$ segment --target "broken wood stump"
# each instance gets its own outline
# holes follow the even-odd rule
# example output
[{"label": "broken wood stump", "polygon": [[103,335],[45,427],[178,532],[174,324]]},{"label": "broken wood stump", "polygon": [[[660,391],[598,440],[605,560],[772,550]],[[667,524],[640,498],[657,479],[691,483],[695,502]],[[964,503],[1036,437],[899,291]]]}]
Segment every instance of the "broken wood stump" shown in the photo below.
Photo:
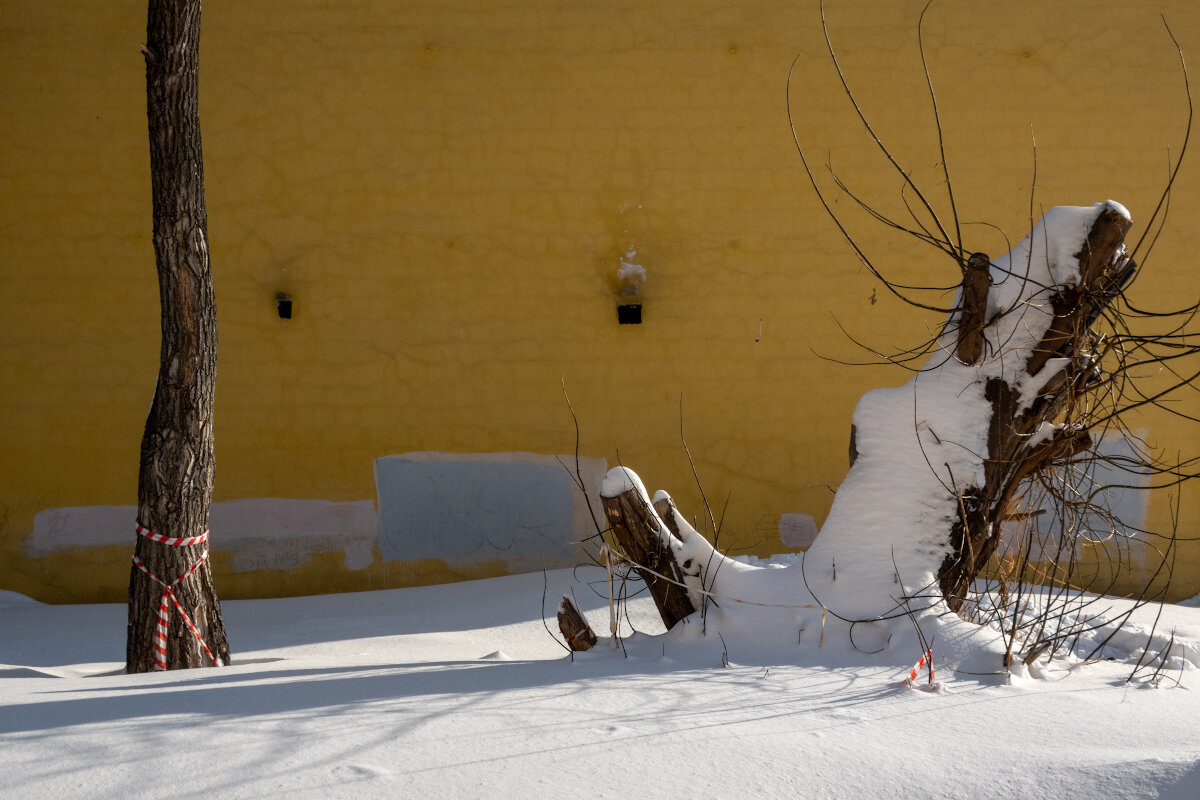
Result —
[{"label": "broken wood stump", "polygon": [[685,576],[667,545],[671,535],[637,489],[631,488],[615,496],[601,498],[607,519],[619,546],[647,585],[665,627],[669,630],[678,622],[696,611],[683,580]]},{"label": "broken wood stump", "polygon": [[597,643],[597,636],[578,609],[571,597],[564,595],[559,605],[557,616],[560,631],[571,650],[576,651],[587,651]]}]

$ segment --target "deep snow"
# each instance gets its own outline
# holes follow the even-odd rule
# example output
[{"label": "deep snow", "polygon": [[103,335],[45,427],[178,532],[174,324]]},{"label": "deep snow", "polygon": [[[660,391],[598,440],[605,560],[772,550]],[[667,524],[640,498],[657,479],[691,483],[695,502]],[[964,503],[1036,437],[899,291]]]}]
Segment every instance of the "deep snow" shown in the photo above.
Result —
[{"label": "deep snow", "polygon": [[[859,652],[831,627],[820,647],[816,628],[797,632],[787,644],[754,628],[782,625],[784,611],[764,609],[724,631],[727,609],[710,609],[706,635],[692,622],[664,635],[648,599],[630,602],[630,617],[638,630],[614,653],[606,641],[571,661],[542,625],[543,575],[532,574],[468,583],[400,590],[286,599],[225,602],[224,614],[235,656],[232,667],[132,676],[122,674],[125,610],[121,605],[47,606],[0,592],[0,780],[0,798],[247,797],[332,798],[411,797],[743,797],[1200,798],[1200,672],[1184,669],[1158,684],[1125,682],[1132,665],[1118,660],[1048,670],[1044,680],[956,675],[934,649],[941,691],[906,689],[900,682],[916,654],[897,641],[876,656]],[[601,570],[550,572],[544,608],[550,624],[560,594],[572,589],[598,633],[607,631],[607,600],[589,593],[588,581],[607,587]],[[1200,607],[1166,606],[1159,625],[1193,641],[1200,639]],[[1158,609],[1147,607],[1138,623],[1149,624]]]}]

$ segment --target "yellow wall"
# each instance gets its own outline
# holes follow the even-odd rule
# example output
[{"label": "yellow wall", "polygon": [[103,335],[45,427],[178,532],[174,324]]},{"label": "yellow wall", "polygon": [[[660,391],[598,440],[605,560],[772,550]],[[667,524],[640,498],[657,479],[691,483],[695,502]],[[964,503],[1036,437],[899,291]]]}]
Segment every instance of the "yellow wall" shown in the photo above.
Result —
[{"label": "yellow wall", "polygon": [[[835,364],[866,359],[837,325],[884,351],[915,345],[937,324],[884,295],[821,212],[795,152],[784,100],[789,68],[796,59],[790,95],[797,134],[817,165],[828,161],[862,197],[899,216],[900,185],[853,117],[823,47],[816,2],[603,2],[261,2],[208,4],[201,43],[201,96],[211,247],[220,325],[216,500],[304,498],[346,503],[375,499],[374,459],[398,453],[574,453],[575,431],[561,391],[565,381],[581,426],[580,453],[635,467],[651,486],[668,488],[688,515],[702,510],[680,438],[680,406],[692,457],[717,511],[728,501],[721,543],[737,552],[779,553],[779,515],[802,512],[822,521],[845,470],[850,412],[867,388],[906,380],[900,371]],[[35,516],[51,508],[131,505],[135,499],[138,444],[157,369],[158,328],[145,137],[142,3],[6,0],[0,21],[0,586],[50,601],[122,599],[128,579],[128,549],[109,545],[29,555]],[[1185,51],[1200,54],[1200,15],[1189,0],[1158,3],[939,0],[928,13],[925,33],[961,219],[995,223],[1013,242],[1027,231],[1036,136],[1036,208],[1118,199],[1143,221],[1156,204],[1188,113],[1177,59],[1158,14],[1164,11]],[[923,0],[828,0],[828,24],[849,80],[880,133],[943,210],[938,155],[915,35]],[[502,566],[375,561],[357,570],[327,552],[294,569],[234,571],[214,528],[218,587],[224,596],[369,588],[497,573]],[[1199,192],[1193,160],[1171,198],[1171,219],[1133,296],[1149,307],[1194,302]],[[885,234],[859,215],[850,219],[873,256],[902,282],[955,284],[956,266],[933,251]],[[646,271],[644,325],[616,325],[617,258],[632,245]],[[1161,414],[1143,421],[1154,446],[1199,453],[1197,428]],[[1176,596],[1200,592],[1200,545],[1180,547]],[[1005,252],[1003,235],[977,224],[964,228],[968,249]],[[1198,535],[1197,493],[1184,493],[1182,533]],[[275,294],[294,297],[295,319],[276,318]],[[1167,525],[1167,498],[1153,502],[1149,525]],[[1195,391],[1178,408],[1200,416]]]}]

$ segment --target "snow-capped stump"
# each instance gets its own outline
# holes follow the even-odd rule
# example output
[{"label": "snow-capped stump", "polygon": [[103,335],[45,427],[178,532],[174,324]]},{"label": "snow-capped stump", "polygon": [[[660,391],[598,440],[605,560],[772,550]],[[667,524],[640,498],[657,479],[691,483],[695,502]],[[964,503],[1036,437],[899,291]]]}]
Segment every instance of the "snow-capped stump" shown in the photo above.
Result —
[{"label": "snow-capped stump", "polygon": [[602,502],[611,529],[621,549],[645,582],[654,600],[664,625],[668,629],[697,610],[688,593],[680,564],[671,548],[677,541],[649,503],[638,478],[632,471],[617,468],[611,470],[601,488]]},{"label": "snow-capped stump", "polygon": [[[964,488],[957,521],[951,532],[951,551],[938,571],[939,586],[952,610],[960,611],[971,583],[995,552],[1000,539],[1001,523],[1013,512],[1018,486],[1027,478],[1056,463],[1061,464],[1092,448],[1092,440],[1085,429],[1052,424],[1072,404],[1081,402],[1097,375],[1089,339],[1091,325],[1133,275],[1137,265],[1124,255],[1124,238],[1133,223],[1124,208],[1110,201],[1087,209],[1054,208],[1038,226],[1050,239],[1046,244],[1047,284],[1026,301],[1044,308],[1048,293],[1049,315],[1040,338],[1033,332],[1040,324],[1024,328],[1030,341],[1008,340],[1007,347],[1026,357],[1022,375],[989,369],[984,393],[991,406],[983,486]],[[1003,319],[1016,306],[999,309],[984,330],[984,337],[997,355],[991,361],[1000,363],[1010,327]],[[1007,267],[993,281],[1020,277],[1020,262],[1010,254]],[[1031,401],[1024,402],[1023,383],[1042,386]],[[1083,243],[1071,244],[1071,230],[1087,230]],[[1094,215],[1090,225],[1083,225],[1088,211]],[[1047,442],[1037,434],[1053,430]]]},{"label": "snow-capped stump", "polygon": [[[930,360],[905,386],[869,391],[855,409],[850,472],[840,486],[828,519],[808,555],[810,588],[829,609],[854,620],[894,614],[912,600],[922,608],[944,599],[951,609],[961,611],[971,583],[997,551],[1003,522],[1017,509],[1019,485],[1037,472],[1088,450],[1092,443],[1084,427],[1071,424],[1070,410],[1080,408],[1097,375],[1091,324],[1133,274],[1135,264],[1124,256],[1124,236],[1132,224],[1126,209],[1111,201],[1088,207],[1058,207],[1050,210],[1013,252],[993,261],[978,253],[964,263],[961,291]],[[823,575],[816,566],[837,562],[839,581]]]},{"label": "snow-capped stump", "polygon": [[657,492],[652,502],[653,507],[659,518],[665,525],[675,539],[681,539],[681,536],[678,524],[675,518],[676,508],[673,500],[669,495],[664,492]]},{"label": "snow-capped stump", "polygon": [[597,643],[597,636],[579,610],[571,597],[564,595],[558,607],[557,616],[560,631],[571,650],[578,651],[587,651]]}]

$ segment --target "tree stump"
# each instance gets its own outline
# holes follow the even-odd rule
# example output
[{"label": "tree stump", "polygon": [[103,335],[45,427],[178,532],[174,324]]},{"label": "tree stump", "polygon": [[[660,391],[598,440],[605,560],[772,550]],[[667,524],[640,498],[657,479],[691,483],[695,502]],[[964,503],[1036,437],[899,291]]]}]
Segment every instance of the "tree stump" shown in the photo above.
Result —
[{"label": "tree stump", "polygon": [[574,651],[587,651],[597,643],[596,635],[573,601],[569,596],[564,595],[558,607],[557,618],[560,630],[568,646]]},{"label": "tree stump", "polygon": [[606,516],[619,545],[647,586],[654,600],[665,627],[669,630],[678,622],[696,611],[683,580],[685,576],[667,545],[672,536],[636,487],[615,496],[602,498]]}]

